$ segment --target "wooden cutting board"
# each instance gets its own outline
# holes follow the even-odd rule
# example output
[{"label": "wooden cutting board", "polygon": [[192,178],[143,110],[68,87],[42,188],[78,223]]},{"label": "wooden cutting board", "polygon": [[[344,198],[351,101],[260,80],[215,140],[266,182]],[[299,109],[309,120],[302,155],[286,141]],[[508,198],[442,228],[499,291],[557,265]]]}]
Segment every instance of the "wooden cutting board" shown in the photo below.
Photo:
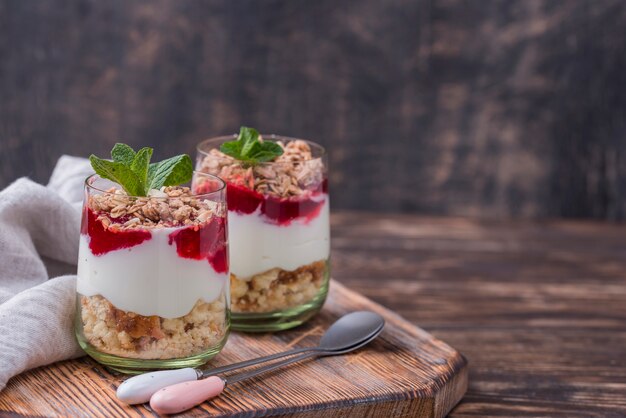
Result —
[{"label": "wooden cutting board", "polygon": [[[328,300],[322,312],[307,324],[294,330],[273,334],[232,334],[223,352],[212,361],[212,365],[219,366],[296,347],[315,345],[328,325],[345,313],[358,310],[371,310],[383,315],[386,321],[385,329],[379,338],[364,348],[348,355],[310,360],[229,387],[222,396],[189,411],[183,416],[266,416],[283,415],[303,417],[438,417],[445,416],[461,399],[467,388],[467,362],[460,353],[381,306],[333,281]],[[0,396],[0,415],[10,411],[12,416],[53,416],[126,417],[157,416],[146,406],[128,406],[116,401],[115,390],[125,376],[114,375],[88,358],[84,357],[27,372],[11,380]]]}]

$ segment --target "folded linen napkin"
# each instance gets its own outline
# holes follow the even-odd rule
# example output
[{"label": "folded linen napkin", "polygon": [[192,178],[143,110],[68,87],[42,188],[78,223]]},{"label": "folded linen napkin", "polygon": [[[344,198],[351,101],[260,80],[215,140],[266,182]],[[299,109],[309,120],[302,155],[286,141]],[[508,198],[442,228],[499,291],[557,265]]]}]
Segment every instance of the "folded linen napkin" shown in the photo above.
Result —
[{"label": "folded linen napkin", "polygon": [[4,388],[10,378],[26,370],[84,354],[76,342],[73,328],[76,276],[72,275],[50,278],[46,266],[45,259],[75,265],[77,261],[80,221],[84,179],[93,172],[86,159],[64,156],[59,159],[47,187],[25,178],[18,179],[0,193],[0,391]]}]

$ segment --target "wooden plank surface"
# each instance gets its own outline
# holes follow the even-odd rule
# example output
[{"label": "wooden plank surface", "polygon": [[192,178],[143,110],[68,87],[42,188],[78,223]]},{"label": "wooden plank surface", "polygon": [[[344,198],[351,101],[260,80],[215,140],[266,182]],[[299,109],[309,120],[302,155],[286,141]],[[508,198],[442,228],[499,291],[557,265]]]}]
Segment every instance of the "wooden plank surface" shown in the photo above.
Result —
[{"label": "wooden plank surface", "polygon": [[[331,414],[341,417],[373,417],[406,416],[443,417],[461,398],[467,389],[467,362],[458,352],[386,309],[336,283],[332,283],[329,298],[322,312],[306,325],[290,331],[273,334],[232,334],[224,350],[211,364],[218,366],[285,350],[293,347],[314,345],[328,325],[345,313],[360,310],[372,310],[384,316],[387,324],[381,336],[367,347],[349,355],[325,358],[300,364],[229,387],[222,396],[188,412],[185,416],[267,416],[296,414],[303,417],[322,417]],[[11,380],[4,392],[0,394],[0,412],[9,411],[22,415],[49,416],[130,417],[156,415],[146,406],[128,406],[116,401],[115,390],[121,381],[121,376],[113,375],[88,358],[60,363],[25,373]]]},{"label": "wooden plank surface", "polygon": [[451,417],[525,416],[626,417],[626,226],[593,222],[491,223],[455,218],[433,218],[350,213],[337,213],[333,219],[333,273],[351,288],[388,307],[457,349],[467,357],[470,365],[469,389],[463,400],[451,413]]}]

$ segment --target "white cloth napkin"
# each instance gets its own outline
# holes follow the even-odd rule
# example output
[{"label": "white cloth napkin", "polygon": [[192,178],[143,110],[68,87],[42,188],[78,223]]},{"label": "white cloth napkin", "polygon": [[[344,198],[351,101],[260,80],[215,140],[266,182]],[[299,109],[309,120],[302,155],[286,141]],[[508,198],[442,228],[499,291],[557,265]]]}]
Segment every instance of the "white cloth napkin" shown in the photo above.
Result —
[{"label": "white cloth napkin", "polygon": [[26,178],[18,179],[0,193],[0,391],[4,388],[10,378],[26,370],[84,354],[77,344],[73,329],[76,277],[72,275],[50,278],[49,270],[52,266],[75,265],[77,261],[81,209],[83,194],[83,182],[92,171],[86,159],[64,156],[59,159],[47,188]]}]

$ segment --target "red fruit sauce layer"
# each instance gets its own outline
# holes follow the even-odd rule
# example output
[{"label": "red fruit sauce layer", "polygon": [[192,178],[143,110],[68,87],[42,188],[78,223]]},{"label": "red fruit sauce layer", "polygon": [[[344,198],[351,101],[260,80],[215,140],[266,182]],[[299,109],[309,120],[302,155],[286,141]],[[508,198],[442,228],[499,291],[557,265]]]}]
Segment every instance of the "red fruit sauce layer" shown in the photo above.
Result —
[{"label": "red fruit sauce layer", "polygon": [[[104,227],[101,221],[97,219],[97,215],[90,209],[86,207],[83,217],[81,228],[81,233],[90,237],[89,247],[94,255],[98,256],[118,249],[129,248],[140,244],[147,240],[151,239],[151,232],[144,230],[110,230]],[[114,220],[118,223],[126,222],[126,219],[119,218]]]},{"label": "red fruit sauce layer", "polygon": [[[169,234],[168,241],[170,245],[175,243],[177,252],[180,257],[199,260],[207,259],[216,272],[225,274],[228,270],[228,260],[226,248],[226,223],[224,219],[216,217],[201,225],[180,228]],[[152,238],[151,232],[147,230],[118,230],[105,228],[101,221],[97,219],[97,214],[90,209],[86,207],[81,228],[81,233],[90,237],[89,247],[94,255],[99,256],[115,250],[134,247]],[[115,223],[125,223],[130,217],[114,218],[110,220]]]},{"label": "red fruit sauce layer", "polygon": [[228,272],[228,257],[226,247],[226,225],[225,218],[213,217],[206,223],[177,230],[173,232],[169,235],[169,244],[176,243],[177,252],[180,257],[199,260],[203,259],[207,259],[217,273],[224,273]]},{"label": "red fruit sauce layer", "polygon": [[244,186],[231,183],[227,183],[227,205],[229,211],[235,211],[242,214],[250,214],[256,211],[260,206],[260,212],[273,223],[283,226],[288,226],[294,219],[302,219],[307,223],[319,215],[321,209],[326,199],[320,197],[321,194],[327,194],[327,180],[325,179],[316,190],[304,197],[279,198],[271,195],[266,196]]}]

